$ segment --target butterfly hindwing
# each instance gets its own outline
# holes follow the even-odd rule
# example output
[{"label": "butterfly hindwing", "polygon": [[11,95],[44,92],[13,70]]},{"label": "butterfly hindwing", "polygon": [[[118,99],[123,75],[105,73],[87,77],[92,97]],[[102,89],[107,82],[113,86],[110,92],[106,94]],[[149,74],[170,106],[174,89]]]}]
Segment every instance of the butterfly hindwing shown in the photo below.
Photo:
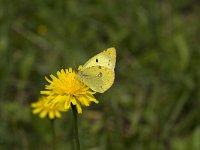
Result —
[{"label": "butterfly hindwing", "polygon": [[105,92],[105,91],[111,87],[114,81],[115,76],[114,72],[110,69],[106,67],[102,66],[97,66],[99,67],[94,66],[83,70],[84,71],[80,71],[78,75],[78,79],[84,83],[94,91],[101,93]]}]

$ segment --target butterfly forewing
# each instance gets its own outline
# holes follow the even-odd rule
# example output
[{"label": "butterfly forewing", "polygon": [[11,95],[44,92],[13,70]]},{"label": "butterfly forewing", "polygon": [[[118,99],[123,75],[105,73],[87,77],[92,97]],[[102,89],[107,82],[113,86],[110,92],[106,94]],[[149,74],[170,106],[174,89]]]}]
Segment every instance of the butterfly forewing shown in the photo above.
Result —
[{"label": "butterfly forewing", "polygon": [[94,66],[103,66],[109,68],[114,71],[116,60],[116,52],[115,48],[107,48],[109,49],[105,50],[102,52],[96,55],[90,59],[84,64],[82,69],[84,70],[84,69]]}]

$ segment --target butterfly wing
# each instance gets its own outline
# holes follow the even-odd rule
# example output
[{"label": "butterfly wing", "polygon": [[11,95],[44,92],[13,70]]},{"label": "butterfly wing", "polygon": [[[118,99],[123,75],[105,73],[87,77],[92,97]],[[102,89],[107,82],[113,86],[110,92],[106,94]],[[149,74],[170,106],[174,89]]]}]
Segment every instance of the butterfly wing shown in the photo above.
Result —
[{"label": "butterfly wing", "polygon": [[103,66],[109,68],[114,71],[116,60],[116,52],[115,48],[109,48],[100,53],[96,55],[90,59],[83,65],[82,70],[83,70],[90,67],[95,66]]},{"label": "butterfly wing", "polygon": [[81,81],[89,87],[94,91],[97,92],[102,93],[109,89],[112,85],[114,81],[115,77],[114,71],[113,71],[109,68],[102,66],[93,66],[79,71],[77,76],[80,81]]}]

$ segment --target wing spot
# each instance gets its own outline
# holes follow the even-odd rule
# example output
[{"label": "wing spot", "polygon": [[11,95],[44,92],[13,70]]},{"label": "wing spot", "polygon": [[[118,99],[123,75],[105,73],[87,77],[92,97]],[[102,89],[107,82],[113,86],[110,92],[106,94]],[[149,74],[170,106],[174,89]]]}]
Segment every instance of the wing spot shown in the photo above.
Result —
[{"label": "wing spot", "polygon": [[100,69],[103,67],[99,66],[99,70]]},{"label": "wing spot", "polygon": [[100,78],[101,76],[102,78],[102,72],[100,72],[97,76]]},{"label": "wing spot", "polygon": [[98,59],[96,59],[97,64],[98,63]]}]

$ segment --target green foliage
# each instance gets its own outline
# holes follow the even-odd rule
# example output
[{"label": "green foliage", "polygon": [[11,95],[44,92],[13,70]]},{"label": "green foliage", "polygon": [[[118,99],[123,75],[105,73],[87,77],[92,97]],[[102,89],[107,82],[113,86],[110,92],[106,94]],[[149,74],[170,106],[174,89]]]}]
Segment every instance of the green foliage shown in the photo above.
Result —
[{"label": "green foliage", "polygon": [[[0,149],[13,149],[17,150],[28,149],[32,150],[39,149],[44,150],[52,148],[52,139],[50,123],[47,119],[42,120],[31,114],[30,104],[38,98],[40,90],[44,88],[45,81],[44,77],[54,73],[59,69],[71,67],[76,68],[85,62],[91,57],[106,48],[114,46],[117,50],[116,80],[114,86],[104,94],[97,94],[100,104],[84,109],[83,116],[79,116],[80,138],[82,149],[96,149],[101,150],[108,149],[121,150],[125,149],[156,150],[166,150],[170,149],[179,150],[199,150],[200,132],[199,126],[200,122],[200,113],[199,109],[200,101],[200,59],[199,30],[200,22],[199,18],[200,10],[198,1],[192,0],[175,1],[135,0],[116,1],[100,0],[92,0],[81,1],[73,0],[43,1],[39,0],[29,1],[24,0],[12,1],[0,0],[0,113]],[[71,114],[69,110],[62,118],[56,122],[57,143],[58,149],[71,149],[72,127]]]}]

